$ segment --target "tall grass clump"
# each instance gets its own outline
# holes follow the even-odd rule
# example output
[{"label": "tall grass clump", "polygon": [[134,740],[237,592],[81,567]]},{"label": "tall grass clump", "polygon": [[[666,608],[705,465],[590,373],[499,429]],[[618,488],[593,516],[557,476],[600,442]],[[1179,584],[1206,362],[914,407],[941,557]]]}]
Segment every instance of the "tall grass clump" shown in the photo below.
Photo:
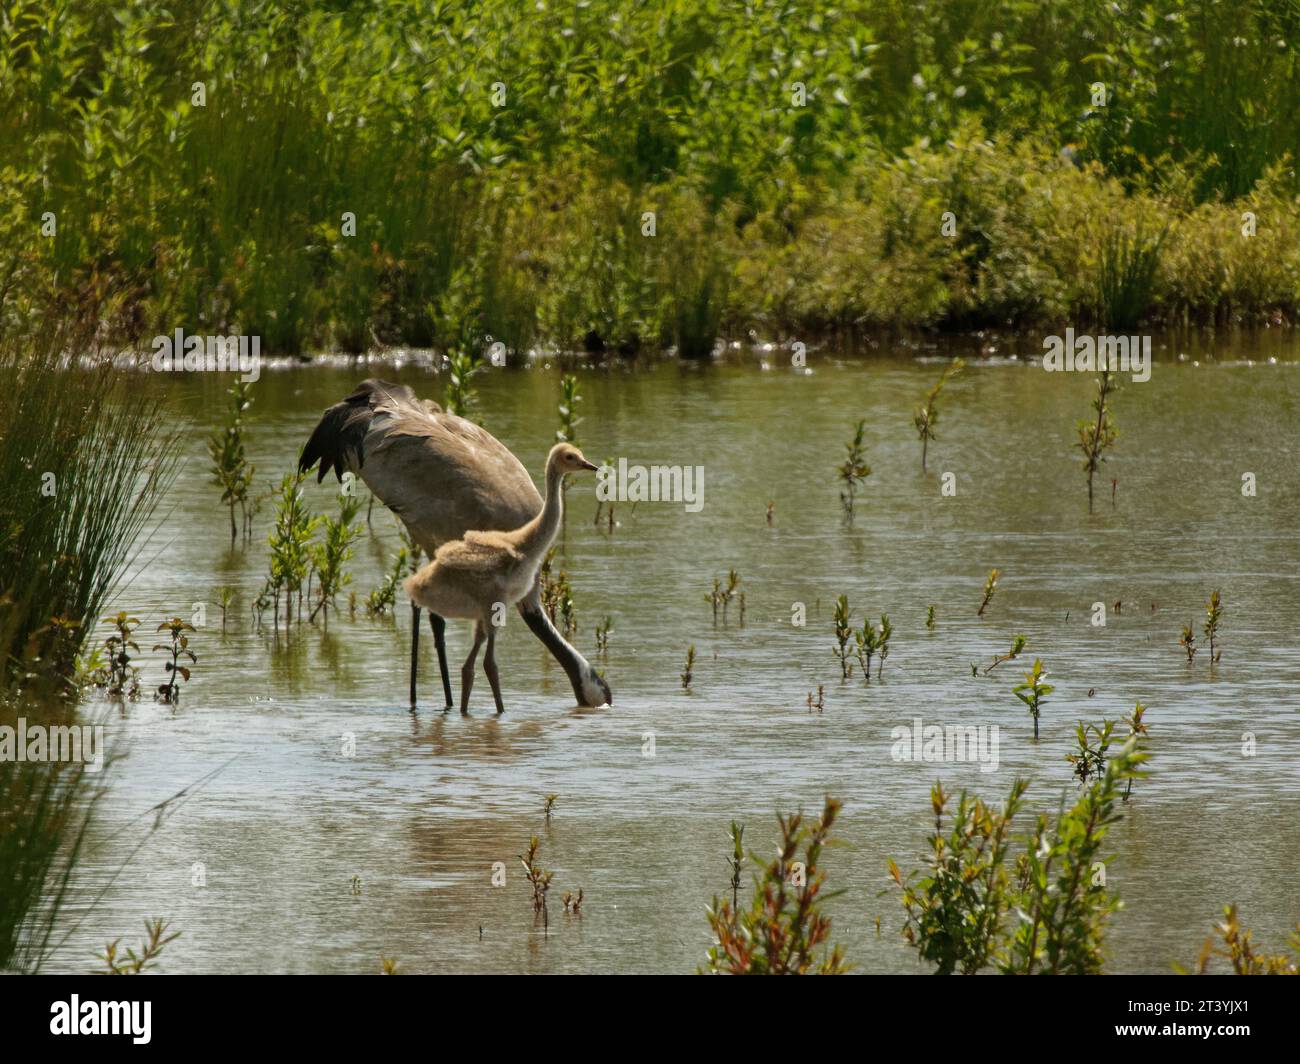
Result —
[{"label": "tall grass clump", "polygon": [[84,367],[64,353],[89,343],[86,334],[57,327],[40,336],[0,335],[0,480],[6,487],[0,502],[0,697],[57,685],[70,675],[74,659],[134,552],[176,472],[175,438],[158,406],[131,379],[102,361]]},{"label": "tall grass clump", "polygon": [[1165,232],[1152,236],[1138,228],[1134,233],[1116,228],[1106,235],[1101,247],[1098,283],[1097,316],[1098,322],[1110,331],[1136,327],[1154,303],[1161,250],[1165,239]]}]

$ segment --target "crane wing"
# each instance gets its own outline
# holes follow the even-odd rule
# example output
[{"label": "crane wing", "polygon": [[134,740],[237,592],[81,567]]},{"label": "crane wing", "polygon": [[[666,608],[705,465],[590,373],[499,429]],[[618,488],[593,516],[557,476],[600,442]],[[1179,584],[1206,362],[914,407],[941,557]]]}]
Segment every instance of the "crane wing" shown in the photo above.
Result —
[{"label": "crane wing", "polygon": [[326,410],[304,449],[298,466],[306,472],[319,462],[318,481],[332,468],[338,478],[346,469],[358,474],[374,494],[400,517],[418,544],[431,556],[442,543],[462,538],[468,530],[509,531],[524,525],[542,509],[542,499],[525,468],[501,442],[477,424],[446,412],[431,400],[419,400],[408,386],[371,379],[362,382],[350,396]]}]

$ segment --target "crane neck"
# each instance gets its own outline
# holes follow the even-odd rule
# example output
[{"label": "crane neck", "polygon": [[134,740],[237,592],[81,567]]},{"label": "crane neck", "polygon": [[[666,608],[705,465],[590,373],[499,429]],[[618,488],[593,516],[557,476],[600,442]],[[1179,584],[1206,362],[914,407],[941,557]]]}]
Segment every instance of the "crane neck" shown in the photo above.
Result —
[{"label": "crane neck", "polygon": [[546,472],[546,487],[544,504],[540,513],[519,531],[518,549],[531,560],[540,561],[550,548],[558,532],[563,514],[563,473],[554,461],[548,461]]}]

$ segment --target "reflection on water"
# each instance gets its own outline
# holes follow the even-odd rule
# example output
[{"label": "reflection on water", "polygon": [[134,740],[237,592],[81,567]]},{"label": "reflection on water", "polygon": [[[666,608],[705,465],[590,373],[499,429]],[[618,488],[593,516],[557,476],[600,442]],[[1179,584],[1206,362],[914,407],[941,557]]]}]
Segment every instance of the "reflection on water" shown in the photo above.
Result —
[{"label": "reflection on water", "polygon": [[[615,530],[594,526],[593,484],[573,485],[562,561],[575,589],[581,650],[608,673],[614,707],[576,710],[566,677],[512,613],[499,652],[507,715],[496,720],[483,682],[470,719],[440,714],[431,639],[422,639],[424,705],[414,714],[404,705],[410,616],[341,618],[276,637],[251,631],[247,604],[262,582],[269,503],[259,516],[255,547],[229,551],[225,518],[206,470],[203,440],[222,410],[222,378],[147,378],[191,424],[185,471],[120,603],[152,623],[207,601],[209,625],[194,638],[200,659],[179,709],[138,703],[109,728],[120,752],[73,911],[96,895],[150,821],[109,836],[153,804],[230,761],[161,826],[57,957],[56,969],[87,969],[98,946],[161,914],[184,933],[166,952],[162,971],[377,971],[383,954],[410,971],[691,971],[709,944],[703,905],[728,884],[726,824],[738,818],[759,854],[771,852],[775,810],[818,808],[826,791],[844,799],[840,848],[828,855],[836,938],[866,971],[918,971],[897,935],[901,906],[886,890],[885,858],[915,866],[924,848],[931,782],[1003,795],[1017,774],[1033,775],[1032,805],[1049,810],[1074,790],[1066,760],[1076,719],[1120,718],[1138,698],[1148,704],[1153,766],[1112,836],[1110,878],[1127,902],[1108,938],[1115,971],[1159,971],[1192,959],[1223,902],[1236,901],[1262,941],[1277,942],[1300,913],[1297,816],[1300,812],[1300,597],[1297,593],[1300,366],[1283,346],[1208,361],[1203,350],[1160,344],[1151,382],[1124,385],[1114,404],[1121,435],[1090,518],[1074,427],[1091,402],[1091,378],[1041,371],[992,347],[949,386],[928,475],[921,472],[911,413],[941,368],[923,349],[867,360],[821,355],[801,374],[778,352],[737,354],[721,366],[584,367],[581,443],[590,457],[706,468],[703,510],[667,503],[617,504]],[[440,397],[443,382],[423,368],[332,364],[264,371],[249,431],[260,486],[288,471],[321,410],[374,372]],[[478,415],[538,476],[555,430],[559,367],[485,372]],[[890,729],[921,716],[927,723],[1000,725],[1000,765],[895,763]],[[882,682],[841,684],[831,651],[831,606],[847,593],[856,618],[888,612],[896,630]],[[1030,719],[1012,695],[1019,662],[973,680],[969,664],[1003,652],[1023,632],[1055,682],[1035,746]],[[1176,640],[1216,586],[1226,601],[1222,666],[1186,665]],[[834,473],[857,418],[866,418],[868,478],[853,528],[842,525]],[[518,857],[535,833],[554,876],[549,936],[535,929]],[[370,539],[358,545],[353,586],[364,599],[398,545],[392,517],[377,507]],[[714,626],[705,594],[732,567],[748,597],[745,623]],[[981,586],[991,567],[1005,574],[988,615],[975,619]],[[233,584],[241,597],[222,635],[214,588]],[[561,914],[560,894],[584,888],[581,919]],[[698,649],[691,693],[677,680],[689,643]],[[463,625],[450,627],[453,673],[468,644]],[[608,653],[596,655],[593,629],[613,618]],[[806,694],[824,683],[825,713],[808,715]],[[313,505],[332,509],[330,486],[311,486]],[[1089,624],[1094,601],[1111,607],[1104,629]],[[956,474],[957,496],[940,497],[942,473]],[[1258,497],[1241,496],[1242,473],[1256,474]],[[491,887],[493,863],[505,862],[508,886]],[[807,627],[791,625],[793,603],[807,605]],[[545,794],[559,794],[552,822],[541,816]],[[1257,756],[1241,756],[1244,732],[1257,736]]]}]

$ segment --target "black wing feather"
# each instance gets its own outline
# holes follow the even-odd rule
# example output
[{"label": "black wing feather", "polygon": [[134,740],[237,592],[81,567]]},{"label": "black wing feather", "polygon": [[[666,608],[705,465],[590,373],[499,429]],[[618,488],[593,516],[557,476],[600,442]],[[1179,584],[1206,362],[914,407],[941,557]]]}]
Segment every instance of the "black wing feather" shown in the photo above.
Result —
[{"label": "black wing feather", "polygon": [[299,461],[299,470],[305,473],[319,462],[318,483],[322,481],[330,468],[341,482],[342,474],[353,462],[358,470],[364,465],[364,442],[374,415],[374,403],[385,394],[393,394],[414,401],[414,395],[407,386],[391,384],[377,379],[366,379],[348,397],[325,411],[304,448]]}]

